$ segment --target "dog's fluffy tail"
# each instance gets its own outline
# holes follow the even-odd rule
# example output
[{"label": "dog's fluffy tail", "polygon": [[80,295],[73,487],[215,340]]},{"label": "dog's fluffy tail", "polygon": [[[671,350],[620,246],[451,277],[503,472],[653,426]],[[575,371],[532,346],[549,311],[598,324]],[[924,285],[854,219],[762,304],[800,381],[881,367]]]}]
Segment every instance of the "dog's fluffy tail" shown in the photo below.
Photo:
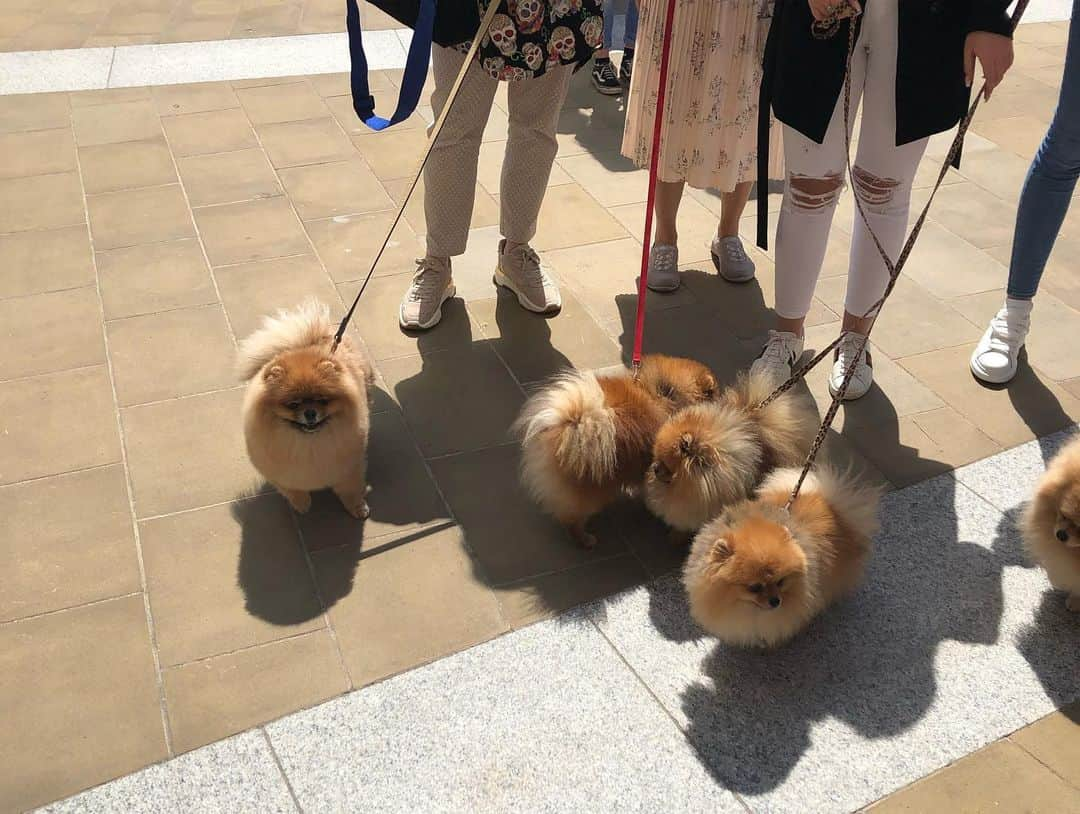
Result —
[{"label": "dog's fluffy tail", "polygon": [[812,400],[804,394],[790,390],[782,394],[763,408],[757,409],[757,405],[773,393],[775,385],[768,376],[743,373],[738,378],[730,392],[734,405],[750,413],[759,430],[763,443],[771,454],[772,464],[776,466],[791,466],[803,463],[819,427],[818,417]]},{"label": "dog's fluffy tail", "polygon": [[[835,515],[853,531],[868,542],[875,536],[879,528],[878,509],[884,490],[881,486],[868,482],[864,474],[860,474],[852,466],[842,471],[824,464],[810,472],[804,482],[800,494],[819,494],[831,508]],[[800,473],[799,468],[788,468],[775,471],[761,486],[758,494],[777,493],[786,497],[794,488]]]},{"label": "dog's fluffy tail", "polygon": [[581,371],[570,371],[559,376],[527,402],[515,426],[527,454],[531,447],[547,438],[559,467],[579,478],[600,481],[613,477],[617,463],[617,431],[614,411],[607,406],[604,391],[594,373]]},{"label": "dog's fluffy tail", "polygon": [[335,325],[331,320],[328,306],[310,297],[296,308],[279,310],[276,315],[264,317],[261,327],[240,343],[237,364],[237,373],[243,381],[250,380],[270,361],[282,353],[328,341],[335,331]]}]

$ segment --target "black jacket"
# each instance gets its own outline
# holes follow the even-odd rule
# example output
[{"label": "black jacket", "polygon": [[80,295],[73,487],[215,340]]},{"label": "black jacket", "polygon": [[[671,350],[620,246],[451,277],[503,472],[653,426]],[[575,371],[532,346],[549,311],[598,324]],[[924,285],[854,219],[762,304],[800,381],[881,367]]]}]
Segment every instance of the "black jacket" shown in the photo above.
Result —
[{"label": "black jacket", "polygon": [[[1012,24],[1007,12],[1008,0],[862,0],[863,6],[876,2],[899,3],[896,96],[897,117],[896,144],[904,144],[953,128],[966,113],[971,91],[964,83],[963,48],[966,35],[975,30],[1011,36]],[[833,112],[842,91],[850,22],[842,23],[837,34],[826,40],[815,39],[810,32],[813,20],[807,0],[777,0],[765,52],[759,112],[759,190],[767,182],[769,109],[779,121],[821,144]],[[765,246],[764,195],[759,195],[759,245]],[[855,18],[855,26],[861,26],[861,18]]]}]

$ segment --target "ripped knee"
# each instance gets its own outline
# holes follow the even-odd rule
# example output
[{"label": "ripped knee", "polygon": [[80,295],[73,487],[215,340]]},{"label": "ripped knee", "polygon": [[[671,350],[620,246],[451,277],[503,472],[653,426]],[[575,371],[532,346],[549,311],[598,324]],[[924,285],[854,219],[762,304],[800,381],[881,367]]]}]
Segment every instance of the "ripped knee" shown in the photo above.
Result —
[{"label": "ripped knee", "polygon": [[889,178],[883,178],[856,165],[852,170],[852,178],[855,192],[866,207],[876,212],[884,214],[891,210],[894,204],[900,183],[897,179]]},{"label": "ripped knee", "polygon": [[828,211],[836,205],[843,187],[843,176],[838,173],[829,174],[822,177],[815,177],[789,173],[788,178],[790,204],[796,209],[803,212]]}]

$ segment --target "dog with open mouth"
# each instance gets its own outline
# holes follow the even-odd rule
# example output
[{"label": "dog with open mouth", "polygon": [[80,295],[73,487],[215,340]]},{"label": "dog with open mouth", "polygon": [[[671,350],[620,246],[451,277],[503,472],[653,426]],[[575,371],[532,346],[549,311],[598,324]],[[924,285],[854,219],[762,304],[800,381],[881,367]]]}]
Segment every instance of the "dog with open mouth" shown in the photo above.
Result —
[{"label": "dog with open mouth", "polygon": [[1080,613],[1080,436],[1077,436],[1054,457],[1038,486],[1034,497],[1025,510],[1022,527],[1025,545],[1031,557],[1044,568],[1053,588],[1067,592],[1066,606],[1069,611]]},{"label": "dog with open mouth", "polygon": [[288,501],[295,511],[305,514],[311,506],[311,492],[331,488],[351,515],[361,519],[368,517],[366,474],[366,458],[369,429],[368,389],[372,373],[355,344],[346,336],[332,355],[331,350],[336,325],[331,321],[327,306],[310,299],[295,309],[265,318],[261,327],[239,345],[238,372],[248,384],[243,406],[243,424],[247,451],[252,464]]}]

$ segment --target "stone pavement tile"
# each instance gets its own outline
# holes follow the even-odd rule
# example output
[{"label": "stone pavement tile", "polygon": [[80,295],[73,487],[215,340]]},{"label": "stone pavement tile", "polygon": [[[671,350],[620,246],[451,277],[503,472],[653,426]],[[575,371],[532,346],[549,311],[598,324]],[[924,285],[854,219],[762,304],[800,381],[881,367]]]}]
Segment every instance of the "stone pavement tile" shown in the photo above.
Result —
[{"label": "stone pavement tile", "polygon": [[[351,78],[348,72],[328,74],[320,74],[309,77],[309,81],[316,92],[325,99],[331,97],[351,97]],[[398,87],[390,78],[387,71],[379,70],[370,70],[368,77],[369,90],[374,94],[396,94]],[[395,23],[395,28],[400,27],[400,23]],[[370,28],[365,25],[365,31]],[[367,7],[363,7],[362,14]],[[421,103],[428,103],[421,99]]]},{"label": "stone pavement tile", "polygon": [[519,474],[520,452],[516,443],[438,459],[430,463],[436,480],[464,534],[466,544],[493,585],[503,585],[553,572],[562,572],[577,566],[625,553],[627,549],[620,536],[602,516],[595,518],[593,525],[599,543],[592,551],[575,544],[558,523],[544,513],[522,486]]},{"label": "stone pavement tile", "polygon": [[311,87],[309,83],[301,81],[284,84],[250,88],[239,88],[237,94],[252,123],[256,125],[319,118],[326,115],[327,109],[320,98]]},{"label": "stone pavement tile", "polygon": [[229,83],[224,82],[202,83],[160,86],[152,88],[152,95],[160,116],[174,116],[235,108],[240,106],[239,100]]},{"label": "stone pavement tile", "polygon": [[942,186],[937,194],[928,220],[939,224],[981,249],[1011,244],[1015,222],[1015,207],[986,190],[969,182]]},{"label": "stone pavement tile", "polygon": [[1030,69],[1046,67],[1060,64],[1062,60],[1052,51],[1040,44],[1017,42],[1014,46],[1014,67],[1019,70],[1025,72]]},{"label": "stone pavement tile", "polygon": [[[1050,293],[1075,310],[1080,311],[1080,276],[1075,273],[1074,259],[1080,249],[1080,239],[1061,234],[1055,243],[1054,250],[1045,269],[1043,278],[1040,282],[1040,291]],[[1004,264],[1009,264],[1011,251],[1002,247],[994,252],[1000,252],[998,257]]]},{"label": "stone pavement tile", "polygon": [[310,245],[292,208],[284,197],[280,197],[199,209],[194,214],[211,264],[216,266],[309,253]]},{"label": "stone pavement tile", "polygon": [[274,171],[262,150],[255,148],[246,150],[183,158],[178,161],[181,177],[192,207],[197,207],[273,197],[283,193]]},{"label": "stone pavement tile", "polygon": [[[679,231],[679,264],[711,263],[711,242],[717,231],[718,217],[692,197],[687,196],[681,201],[678,220]],[[626,231],[640,246],[644,228],[646,205],[642,202],[611,207],[609,211],[622,224]],[[753,240],[743,240],[748,251],[757,252],[751,248]]]},{"label": "stone pavement tile", "polygon": [[137,246],[97,253],[96,258],[99,281],[106,319],[111,320],[168,310],[217,303],[217,295],[201,248],[196,238]]},{"label": "stone pavement tile", "polygon": [[[891,295],[874,327],[873,343],[890,357],[896,359],[963,344],[973,346],[983,331],[967,320],[949,304],[928,293],[922,286],[911,280],[901,279]],[[834,313],[843,313],[846,291],[846,280],[842,278],[830,278],[819,282],[817,294]]]},{"label": "stone pavement tile", "polygon": [[271,315],[284,308],[292,308],[311,296],[329,306],[336,320],[341,312],[337,291],[317,259],[309,254],[294,257],[248,262],[219,269],[214,273],[222,299],[236,338],[242,339],[258,328],[264,316]]},{"label": "stone pavement tile", "polygon": [[994,259],[991,252],[982,251],[937,223],[926,222],[908,262],[902,272],[906,278],[913,280],[930,294],[942,300],[988,291],[1001,289],[1007,278],[1007,268]]},{"label": "stone pavement tile", "polygon": [[179,184],[146,188],[90,196],[86,199],[95,249],[101,250],[194,237],[191,215]]},{"label": "stone pavement tile", "polygon": [[150,100],[111,103],[84,107],[76,107],[71,111],[77,143],[81,147],[129,141],[156,139],[161,136],[161,123],[156,109]]},{"label": "stone pavement tile", "polygon": [[6,565],[4,584],[0,591],[0,623],[142,590],[124,474],[120,465],[94,469],[0,488],[0,545]]},{"label": "stone pavement tile", "polygon": [[247,459],[240,424],[243,390],[236,389],[123,409],[122,414],[136,516],[147,517],[228,501],[250,492],[262,482]]},{"label": "stone pavement tile", "polygon": [[456,527],[446,523],[409,532],[400,538],[365,553],[357,542],[312,554],[320,593],[327,605],[332,625],[354,686],[361,686],[453,653],[506,632],[494,595],[483,583]]},{"label": "stone pavement tile", "polygon": [[1014,34],[1014,42],[1030,43],[1036,45],[1057,44],[1067,42],[1067,24],[1063,27],[1054,23],[1034,23],[1019,25]]},{"label": "stone pavement tile", "polygon": [[1009,740],[1024,749],[1074,787],[1080,788],[1080,728],[1077,723],[1080,716],[1080,706],[1074,703],[1062,710],[1055,712],[1012,734]]},{"label": "stone pavement tile", "polygon": [[262,0],[244,3],[230,33],[230,38],[247,37],[265,37],[295,34],[298,30],[302,5],[296,0],[288,0],[281,2]]},{"label": "stone pavement tile", "polygon": [[70,128],[6,134],[0,134],[0,178],[7,178],[75,171],[76,161],[73,135]]},{"label": "stone pavement tile", "polygon": [[303,708],[309,707],[347,691],[349,686],[335,642],[328,630],[315,632],[163,670],[163,681],[174,750],[179,753],[200,747]]},{"label": "stone pavement tile", "polygon": [[235,346],[222,307],[216,304],[137,316],[108,322],[106,326],[118,403],[122,407],[228,388],[235,384]]},{"label": "stone pavement tile", "polygon": [[1080,378],[1078,378],[1059,383],[1066,391],[1075,396],[1080,397]]},{"label": "stone pavement tile", "polygon": [[240,814],[283,814],[296,811],[286,783],[262,732],[252,731],[154,766],[50,806],[45,811],[49,814],[103,814],[120,810],[137,814],[165,811],[228,811]]},{"label": "stone pavement tile", "polygon": [[277,495],[268,495],[140,522],[140,532],[151,610],[153,614],[160,659],[163,667],[219,655],[325,627],[325,621],[287,503]]},{"label": "stone pavement tile", "polygon": [[164,28],[158,37],[159,41],[163,43],[186,43],[198,41],[223,40],[229,38],[235,21],[235,14],[226,13],[214,15],[201,15],[188,19],[172,22]]},{"label": "stone pavement tile", "polygon": [[84,188],[88,195],[132,188],[166,185],[176,183],[177,178],[172,156],[163,138],[159,137],[153,140],[128,142],[81,148],[79,152]]},{"label": "stone pavement tile", "polygon": [[26,296],[56,290],[80,287],[94,283],[94,272],[88,233],[85,224],[44,232],[25,232],[0,235],[0,268],[5,269],[0,281],[0,297]]},{"label": "stone pavement tile", "polygon": [[[379,132],[371,130],[358,118],[353,107],[351,95],[338,95],[324,99],[325,105],[347,135],[353,138],[360,136],[369,137],[379,137]],[[418,110],[407,119],[395,125],[392,134],[397,135],[414,131],[425,132],[430,122]],[[384,91],[380,97],[386,101],[379,103],[380,113],[384,104],[391,104],[397,93],[396,87],[392,92]],[[371,88],[372,93],[376,93],[375,88]],[[381,138],[387,138],[386,134]]]},{"label": "stone pavement tile", "polygon": [[[1046,585],[1044,576],[1020,563],[1015,535],[1001,532],[1002,515],[947,476],[885,496],[880,513],[882,524],[864,586],[783,647],[767,650],[726,647],[701,634],[689,617],[683,588],[676,576],[598,604],[591,612],[608,639],[684,730],[712,774],[742,796],[752,811],[854,810],[966,754],[1052,708],[1044,680],[1060,692],[1068,665],[1077,659],[1026,645]],[[1063,609],[1043,628],[1057,646],[1070,628]],[[979,687],[979,697],[995,699],[972,714],[972,687]],[[859,772],[851,772],[851,755],[859,754]]]},{"label": "stone pavement tile", "polygon": [[329,33],[341,31],[345,24],[339,3],[334,0],[304,0],[299,31],[303,33]]},{"label": "stone pavement tile", "polygon": [[[452,270],[457,296],[469,303],[478,300],[491,298],[498,290],[494,282],[494,271],[496,266],[501,232],[498,226],[483,227],[469,230],[465,253],[452,258]],[[541,261],[550,273],[554,271],[547,262],[547,253],[543,254]],[[552,274],[557,284],[560,280],[557,274]]]},{"label": "stone pavement tile", "polygon": [[[448,300],[442,307],[442,319],[435,329],[425,332],[403,332],[398,323],[399,304],[412,279],[412,272],[371,279],[355,313],[353,325],[362,337],[373,360],[379,361],[404,356],[466,346],[473,340],[473,329],[463,302],[458,298]],[[339,288],[344,303],[351,304],[359,288],[359,282],[342,284]]]},{"label": "stone pavement tile", "polygon": [[1005,201],[1013,204],[1017,203],[1031,162],[1030,156],[1022,157],[1003,150],[978,151],[971,156],[964,156],[960,175],[992,193]]},{"label": "stone pavement tile", "polygon": [[971,346],[966,345],[905,358],[899,361],[909,372],[1001,446],[1010,447],[1039,436],[1060,430],[1080,418],[1080,400],[1067,394],[1051,381],[1026,365],[1021,365],[1018,375],[1006,389],[992,389],[977,382],[968,370]]},{"label": "stone pavement tile", "polygon": [[0,132],[9,133],[70,127],[71,117],[68,93],[47,93],[45,94],[25,94],[0,96]]},{"label": "stone pavement tile", "polygon": [[86,217],[78,173],[64,173],[50,175],[0,179],[0,224],[6,233],[40,229],[51,229],[85,223]]},{"label": "stone pavement tile", "polygon": [[538,220],[537,234],[531,242],[538,252],[627,237],[626,231],[614,217],[604,209],[577,184],[565,184],[548,188]]},{"label": "stone pavement tile", "polygon": [[[1037,299],[1030,332],[1025,345],[1028,358],[1038,369],[1055,381],[1062,381],[1080,376],[1080,347],[1077,342],[1063,341],[1063,337],[1076,337],[1080,331],[1080,312],[1068,306],[1048,292],[1042,291]],[[1003,296],[1000,290],[958,299],[952,305],[971,322],[987,324],[1002,305]]]},{"label": "stone pavement tile", "polygon": [[439,521],[449,521],[450,515],[398,410],[390,409],[372,414],[368,458],[369,507],[372,515],[365,521],[357,520],[346,513],[337,497],[328,491],[313,495],[313,509],[298,519],[303,540],[310,552],[350,544],[358,545],[389,536],[400,538],[406,533]]},{"label": "stone pavement tile", "polygon": [[182,157],[240,150],[259,146],[254,131],[243,111],[238,109],[227,109],[195,113],[163,118],[162,122],[172,149],[177,157]]},{"label": "stone pavement tile", "polygon": [[0,757],[6,770],[0,774],[0,804],[5,810],[23,811],[132,771],[167,756],[158,693],[143,597],[135,595],[0,626],[0,702],[5,710],[5,737],[0,740]]},{"label": "stone pavement tile", "polygon": [[[506,146],[506,141],[490,141],[482,143],[479,154],[478,167],[478,182],[489,194],[494,195],[500,194],[502,169],[505,156]],[[571,176],[556,161],[553,165],[548,182],[549,187],[573,182]]]},{"label": "stone pavement tile", "polygon": [[1075,428],[1069,428],[1014,447],[995,457],[959,468],[956,473],[957,480],[1004,512],[1015,514],[1018,507],[1029,499],[1048,462],[1074,434]]},{"label": "stone pavement tile", "polygon": [[423,454],[428,458],[473,450],[505,443],[509,440],[509,430],[524,401],[523,394],[501,361],[488,346],[476,345],[426,353],[421,344],[422,354],[382,362],[379,367],[399,404]]},{"label": "stone pavement tile", "polygon": [[[331,810],[351,807],[359,799],[372,810],[402,812],[437,809],[446,811],[625,810],[739,811],[738,802],[712,780],[646,692],[590,624],[576,617],[546,623],[458,654],[437,663],[270,725],[266,730],[304,810]],[[634,782],[613,784],[595,769],[595,758],[600,752],[611,771]],[[405,764],[431,769],[410,773],[408,783],[401,782],[401,767]],[[566,715],[566,698],[573,697],[574,714]]]},{"label": "stone pavement tile", "polygon": [[[478,185],[475,190],[470,228],[474,229],[494,226],[499,223],[499,207],[495,198],[487,193]],[[417,234],[422,235],[427,232],[424,211],[424,198],[425,192],[424,183],[421,178],[409,200],[405,210],[405,218]],[[384,187],[393,200],[395,206],[399,206],[411,183],[411,178],[385,182]]]},{"label": "stone pavement tile", "polygon": [[570,156],[558,160],[561,168],[602,206],[611,207],[641,202],[647,198],[648,172],[636,168],[633,162],[616,151]]},{"label": "stone pavement tile", "polygon": [[497,587],[496,592],[503,615],[512,628],[519,629],[553,617],[560,613],[616,594],[647,582],[651,576],[638,558],[630,555],[618,555],[563,571],[537,575],[515,583]]},{"label": "stone pavement tile", "polygon": [[360,8],[365,30],[390,30],[399,28],[401,24],[397,21],[374,6],[366,5]]},{"label": "stone pavement tile", "polygon": [[1005,150],[1012,152],[1022,159],[1030,160],[1043,140],[1047,129],[1047,121],[1027,115],[1020,115],[1005,118],[982,120],[976,119],[971,126],[974,131],[998,145]]},{"label": "stone pavement tile", "polygon": [[370,169],[360,159],[311,166],[286,169],[280,172],[281,179],[302,220],[309,220],[356,213],[370,212],[392,208],[393,202]]},{"label": "stone pavement tile", "polygon": [[278,168],[324,163],[352,158],[355,154],[355,148],[331,117],[324,118],[262,125],[257,128],[261,143],[273,165]]},{"label": "stone pavement tile", "polygon": [[369,137],[365,135],[354,135],[351,140],[362,157],[380,181],[387,181],[405,178],[411,180],[415,175],[428,143],[427,133],[422,129],[414,129],[395,134],[391,137],[385,136]]},{"label": "stone pavement tile", "polygon": [[524,383],[543,380],[568,368],[593,369],[619,364],[621,356],[620,350],[585,310],[570,291],[562,291],[562,309],[557,315],[547,318],[522,309],[513,293],[500,290],[495,298],[473,301],[469,306],[470,313],[491,346],[507,365],[518,381]]},{"label": "stone pavement tile", "polygon": [[[991,99],[982,103],[974,123],[995,126],[1004,119],[1019,116],[1026,116],[1041,122],[1044,132],[1051,119],[1058,100],[1062,68],[1060,64],[1053,68],[1031,69],[1030,73],[1017,69],[1009,72],[1007,80],[995,90]],[[1057,72],[1052,87],[1041,81],[1035,73],[1040,70],[1051,70]],[[980,133],[988,138],[994,139],[980,129]],[[1025,155],[1029,162],[1033,152]]]},{"label": "stone pavement tile", "polygon": [[66,21],[41,19],[5,44],[4,50],[22,51],[64,49],[73,49],[85,46],[101,16],[84,14],[72,17]]},{"label": "stone pavement tile", "polygon": [[[322,261],[335,281],[340,282],[363,279],[367,275],[371,263],[380,247],[394,216],[394,212],[387,211],[341,216],[305,222],[305,227]],[[406,271],[415,272],[415,259],[425,255],[425,247],[404,217],[396,227],[375,271],[376,278]]]},{"label": "stone pavement tile", "polygon": [[50,374],[0,383],[0,415],[4,415],[6,426],[19,428],[17,432],[0,433],[0,484],[4,484],[117,462],[121,457],[112,393],[106,369],[102,366]]},{"label": "stone pavement tile", "polygon": [[141,101],[151,99],[151,89],[147,87],[132,87],[128,88],[108,88],[75,92],[70,94],[71,108],[87,107],[108,104],[116,104]]},{"label": "stone pavement tile", "polygon": [[10,379],[100,364],[105,361],[104,344],[100,326],[100,308],[96,288],[89,286],[79,288],[0,300],[0,321],[6,335],[0,358],[0,379]]},{"label": "stone pavement tile", "polygon": [[992,810],[1080,812],[1080,791],[1068,784],[1025,751],[1009,741],[999,741],[961,760],[939,772],[879,802],[867,810],[874,813],[943,811],[970,814]]}]

